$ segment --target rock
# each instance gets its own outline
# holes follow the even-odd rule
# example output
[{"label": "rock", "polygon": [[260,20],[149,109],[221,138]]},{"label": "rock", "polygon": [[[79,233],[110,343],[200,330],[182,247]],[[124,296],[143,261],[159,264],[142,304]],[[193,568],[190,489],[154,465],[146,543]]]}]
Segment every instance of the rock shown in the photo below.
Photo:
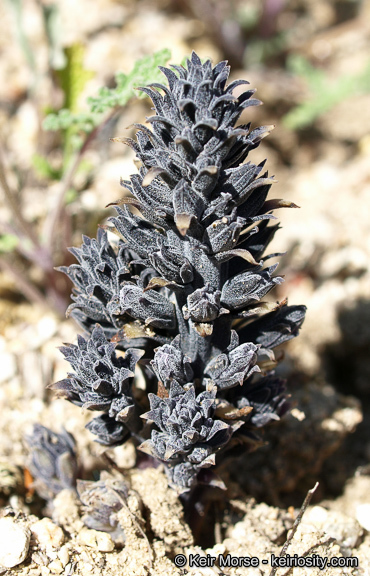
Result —
[{"label": "rock", "polygon": [[64,534],[62,529],[51,521],[49,518],[44,518],[31,526],[31,531],[35,539],[42,548],[60,548],[64,541]]},{"label": "rock", "polygon": [[63,545],[58,554],[60,560],[64,568],[67,564],[68,564],[70,556],[68,547],[67,545]]},{"label": "rock", "polygon": [[60,560],[53,560],[48,566],[48,567],[51,572],[52,573],[57,574],[61,574],[63,571],[63,566]]},{"label": "rock", "polygon": [[33,552],[31,556],[31,560],[39,566],[46,566],[49,564],[50,560],[46,554],[39,550],[34,552]]},{"label": "rock", "polygon": [[71,533],[76,533],[83,527],[83,523],[80,519],[79,513],[80,503],[77,496],[74,491],[68,489],[64,489],[53,499],[53,511],[52,515],[54,522],[58,523],[66,530]]},{"label": "rock", "polygon": [[316,528],[323,531],[329,536],[335,539],[340,547],[342,553],[346,555],[355,547],[360,543],[363,532],[362,528],[356,520],[338,511],[332,510],[327,510],[320,506],[315,506],[305,512],[305,522],[314,524]]},{"label": "rock", "polygon": [[111,454],[115,462],[120,469],[127,469],[134,468],[136,463],[136,455],[137,457],[135,446],[133,442],[129,441],[124,444],[124,445],[113,448],[108,454]]},{"label": "rock", "polygon": [[0,565],[6,568],[11,568],[18,565],[24,561],[28,553],[30,540],[30,532],[28,528],[17,523],[11,517],[5,517],[0,520]]},{"label": "rock", "polygon": [[356,513],[356,518],[358,522],[365,530],[370,531],[370,505],[369,503],[365,503],[357,506]]},{"label": "rock", "polygon": [[111,537],[108,533],[90,529],[83,528],[79,534],[78,539],[80,543],[85,545],[96,549],[102,552],[110,552],[114,550],[115,546],[113,541]]}]

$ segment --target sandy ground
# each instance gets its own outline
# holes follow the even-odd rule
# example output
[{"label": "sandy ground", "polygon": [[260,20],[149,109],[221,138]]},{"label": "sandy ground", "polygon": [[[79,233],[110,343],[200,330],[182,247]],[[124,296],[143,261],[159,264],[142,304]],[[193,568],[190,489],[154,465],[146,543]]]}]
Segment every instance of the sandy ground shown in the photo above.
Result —
[{"label": "sandy ground", "polygon": [[[370,42],[369,7],[367,2],[287,2],[277,19],[276,34],[285,33],[285,47],[277,57],[256,62],[258,26],[246,34],[250,45],[243,59],[233,68],[232,77],[247,77],[266,105],[248,113],[253,124],[276,124],[271,135],[250,159],[256,163],[267,156],[269,171],[277,177],[271,197],[294,201],[301,209],[280,211],[281,226],[271,250],[286,252],[279,270],[286,278],[274,297],[309,307],[301,335],[287,347],[279,372],[287,378],[293,403],[293,412],[265,432],[266,446],[243,461],[219,471],[229,490],[210,494],[199,534],[192,534],[176,494],[168,488],[162,469],[137,470],[135,449],[130,445],[108,452],[130,485],[130,498],[117,517],[126,534],[126,545],[120,550],[106,533],[95,533],[83,526],[81,508],[73,493],[62,492],[54,503],[54,510],[45,511],[27,482],[27,452],[23,438],[37,421],[58,431],[62,425],[76,437],[79,457],[86,475],[106,468],[105,458],[84,427],[90,416],[46,391],[45,386],[66,376],[67,365],[56,348],[63,342],[74,342],[78,330],[73,322],[24,298],[24,290],[7,271],[0,272],[0,496],[1,512],[0,573],[41,576],[64,575],[228,574],[238,576],[271,574],[271,554],[278,556],[307,491],[319,480],[319,486],[287,552],[292,556],[314,553],[324,558],[359,558],[359,567],[325,568],[324,574],[370,575],[370,485],[368,464],[370,455],[370,363],[367,355],[370,342],[370,240],[368,218],[370,199],[370,90],[353,94],[332,106],[304,130],[289,131],[281,120],[287,110],[310,95],[305,82],[282,66],[286,54],[297,53],[325,72],[330,83],[350,72],[362,71],[368,62]],[[116,70],[129,71],[134,59],[167,46],[172,50],[172,62],[178,62],[193,49],[216,60],[225,57],[225,49],[199,7],[191,2],[118,2],[107,0],[71,2],[59,0],[60,45],[85,44],[85,67],[95,74],[80,97],[81,104],[103,84],[111,84]],[[48,53],[39,4],[31,0],[23,3],[21,18],[37,70],[37,83],[24,51],[10,3],[1,4],[0,67],[0,133],[10,186],[17,188],[24,214],[39,230],[57,195],[60,183],[38,178],[31,165],[34,153],[45,154],[57,165],[62,154],[54,137],[39,130],[45,107],[60,104],[61,97],[48,74]],[[76,175],[77,197],[69,207],[73,222],[72,241],[79,245],[81,232],[93,234],[97,223],[105,218],[104,206],[120,197],[119,179],[133,172],[132,152],[107,142],[109,137],[127,135],[127,125],[143,120],[149,109],[146,101],[132,101],[114,126],[85,155],[91,167],[90,178]],[[190,567],[190,556],[258,557],[259,567]],[[307,569],[282,567],[275,574],[307,575]],[[0,221],[10,219],[6,203],[0,204]],[[27,270],[36,285],[41,277],[36,266]],[[175,565],[175,554],[185,555],[186,563],[182,568]],[[324,573],[318,568],[311,568],[311,576]],[[7,546],[9,534],[17,545]],[[260,36],[268,25],[261,20]]]}]

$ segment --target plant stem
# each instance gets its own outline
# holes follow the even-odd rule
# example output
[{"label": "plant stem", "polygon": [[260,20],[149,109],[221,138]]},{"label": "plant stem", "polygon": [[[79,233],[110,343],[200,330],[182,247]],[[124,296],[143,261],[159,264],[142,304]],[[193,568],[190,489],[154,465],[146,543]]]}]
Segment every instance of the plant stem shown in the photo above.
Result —
[{"label": "plant stem", "polygon": [[46,307],[50,308],[51,307],[49,303],[43,295],[27,278],[22,271],[17,268],[11,263],[3,257],[0,257],[0,268],[1,268],[12,276],[15,281],[17,286],[27,299],[45,308]]},{"label": "plant stem", "polygon": [[43,235],[44,237],[44,244],[52,248],[55,243],[56,228],[63,212],[65,195],[70,187],[74,176],[82,157],[82,147],[71,162],[61,182],[54,207],[47,217],[45,222]]},{"label": "plant stem", "polygon": [[29,245],[27,249],[27,239],[29,242],[29,238],[27,238],[13,225],[0,220],[0,233],[9,234],[17,237],[19,241],[17,245],[14,249],[16,251],[29,261],[40,267],[44,271],[48,272],[52,267],[52,262],[49,253],[42,247],[36,247],[33,249]]},{"label": "plant stem", "polygon": [[[67,303],[62,291],[58,287],[57,276],[57,272],[53,269],[52,264],[49,259],[44,258],[45,254],[48,256],[42,248],[31,250],[27,250],[24,245],[25,243],[25,238],[17,229],[6,223],[0,221],[0,232],[16,236],[19,240],[18,245],[13,249],[30,262],[41,268],[44,274],[47,297],[48,304],[63,317],[64,315]],[[45,298],[42,294],[27,277],[27,276],[7,260],[3,260],[3,266],[16,280],[19,285],[22,281],[20,277],[24,280],[22,284],[23,291],[29,300],[40,302],[40,297],[44,304]],[[34,286],[35,291],[31,290]],[[37,298],[34,297],[38,294]],[[26,288],[27,283],[28,289]]]},{"label": "plant stem", "polygon": [[[282,548],[280,552],[279,557],[284,557],[289,546],[296,532],[305,512],[311,501],[313,495],[319,485],[317,481],[315,485],[312,489],[308,490],[307,494],[293,525],[290,531],[285,543]],[[270,576],[275,576],[278,567],[273,567],[269,575]]]},{"label": "plant stem", "polygon": [[110,120],[112,119],[119,109],[119,107],[115,107],[103,122],[88,134],[82,146],[70,163],[68,168],[63,177],[57,196],[54,208],[51,212],[46,220],[44,230],[45,245],[52,247],[55,242],[56,229],[63,213],[65,201],[65,196],[72,184],[75,175],[85,152],[97,135]]},{"label": "plant stem", "polygon": [[45,272],[46,279],[45,283],[46,285],[46,292],[48,300],[55,311],[63,318],[65,317],[66,309],[68,302],[64,291],[59,288],[58,283],[59,278],[60,274],[54,269],[49,269],[51,270]]},{"label": "plant stem", "polygon": [[24,218],[20,210],[19,203],[16,201],[14,192],[11,189],[9,185],[7,180],[5,167],[3,159],[3,151],[0,143],[0,183],[3,189],[5,196],[6,201],[10,210],[20,229],[27,238],[33,243],[36,248],[41,248],[37,237],[32,227]]}]

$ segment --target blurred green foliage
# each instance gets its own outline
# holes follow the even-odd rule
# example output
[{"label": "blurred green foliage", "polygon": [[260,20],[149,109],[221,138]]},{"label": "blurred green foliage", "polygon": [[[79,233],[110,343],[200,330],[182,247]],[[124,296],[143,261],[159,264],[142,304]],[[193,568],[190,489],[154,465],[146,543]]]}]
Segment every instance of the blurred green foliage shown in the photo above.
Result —
[{"label": "blurred green foliage", "polygon": [[[91,123],[91,119],[80,118],[79,109],[79,99],[88,81],[93,78],[94,72],[87,70],[84,66],[84,61],[85,49],[83,45],[76,43],[64,49],[65,63],[63,68],[54,71],[64,95],[64,106],[59,120],[59,113],[57,115],[51,114],[46,118],[57,116],[59,121],[56,130],[62,130],[64,138],[64,164],[66,164],[75,150],[81,145],[80,132],[89,133],[94,127]],[[44,129],[47,122],[47,118],[44,123]]]},{"label": "blurred green foliage", "polygon": [[[47,115],[43,123],[43,129],[53,131],[61,131],[63,138],[63,166],[59,169],[51,166],[47,159],[35,154],[33,158],[33,164],[36,171],[41,177],[57,180],[62,178],[65,169],[74,153],[82,148],[88,136],[105,121],[108,113],[112,114],[121,107],[125,106],[135,94],[135,89],[161,80],[163,76],[157,66],[164,66],[172,55],[167,48],[136,61],[129,74],[117,73],[115,77],[116,83],[116,88],[101,87],[97,96],[87,99],[88,110],[80,111],[80,98],[86,84],[92,77],[93,73],[85,68],[83,63],[84,55],[84,47],[78,43],[65,49],[66,64],[63,69],[56,71],[59,82],[64,94],[64,107],[56,113],[51,113]],[[142,98],[147,95],[136,92],[137,97]]]},{"label": "blurred green foliage", "polygon": [[256,38],[251,41],[245,52],[244,61],[247,68],[254,68],[266,65],[266,62],[271,58],[275,58],[282,53],[283,53],[287,46],[288,37],[285,31],[266,38]]},{"label": "blurred green foliage", "polygon": [[53,167],[47,159],[43,156],[39,154],[34,154],[32,157],[32,164],[38,176],[44,179],[49,180],[59,180],[62,175],[62,169],[57,169]]},{"label": "blurred green foliage", "polygon": [[19,242],[19,241],[18,237],[12,234],[3,234],[1,235],[0,236],[0,254],[12,252],[17,246]]},{"label": "blurred green foliage", "polygon": [[[101,87],[97,96],[88,98],[89,111],[83,112],[78,112],[75,106],[69,106],[69,102],[74,104],[78,95],[78,87],[82,93],[81,84],[75,84],[74,75],[78,73],[78,68],[70,66],[66,69],[71,76],[68,84],[75,87],[73,98],[66,101],[67,106],[55,114],[50,114],[44,119],[43,127],[47,130],[66,130],[73,126],[77,132],[89,133],[102,122],[103,114],[118,107],[124,106],[134,96],[136,88],[160,81],[163,77],[157,66],[164,66],[172,55],[168,49],[164,49],[150,56],[146,56],[135,63],[131,72],[127,74],[117,73],[115,78],[116,82],[116,88]],[[139,98],[147,95],[138,93]]]},{"label": "blurred green foliage", "polygon": [[356,95],[370,92],[370,60],[362,72],[354,74],[343,74],[334,81],[328,78],[326,72],[323,70],[313,67],[307,59],[299,55],[291,55],[288,60],[287,65],[289,70],[295,75],[300,77],[305,80],[309,89],[311,95],[308,99],[292,109],[283,118],[283,124],[288,128],[294,130],[298,130],[313,124],[316,119],[324,113],[332,109],[335,105]]},{"label": "blurred green foliage", "polygon": [[[171,56],[171,52],[167,49],[163,49],[150,56],[147,56],[135,62],[134,66],[131,72],[127,75],[120,72],[116,74],[115,78],[117,86],[113,89],[104,87],[99,90],[98,96],[89,98],[88,102],[91,108],[91,113],[103,113],[110,109],[120,106],[124,106],[134,94],[133,90],[141,86],[145,86],[151,83],[163,81],[163,75],[158,68],[158,66],[163,66],[167,63]],[[146,94],[138,94],[140,98],[146,97]]]},{"label": "blurred green foliage", "polygon": [[55,72],[59,80],[59,83],[64,95],[64,108],[73,113],[77,112],[79,108],[79,98],[83,91],[87,82],[94,76],[94,72],[85,69],[84,65],[85,47],[81,44],[77,43],[67,47],[66,47],[64,51],[66,59],[65,67]]},{"label": "blurred green foliage", "polygon": [[253,30],[258,24],[260,20],[262,12],[262,3],[258,5],[253,5],[249,3],[244,3],[237,5],[236,12],[236,18],[239,23],[244,30]]}]

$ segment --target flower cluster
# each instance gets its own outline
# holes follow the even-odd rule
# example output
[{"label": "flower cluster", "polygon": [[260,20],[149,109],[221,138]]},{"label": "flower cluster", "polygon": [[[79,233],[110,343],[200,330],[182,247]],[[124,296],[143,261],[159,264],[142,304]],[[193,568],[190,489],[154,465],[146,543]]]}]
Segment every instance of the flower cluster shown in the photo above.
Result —
[{"label": "flower cluster", "polygon": [[106,445],[121,443],[133,432],[137,431],[141,424],[139,416],[140,412],[131,393],[132,383],[136,362],[142,357],[143,351],[136,349],[128,349],[123,357],[116,354],[115,349],[115,344],[108,341],[101,326],[97,325],[93,330],[89,339],[85,340],[82,336],[78,336],[78,345],[68,345],[60,348],[65,358],[71,365],[75,372],[68,374],[68,378],[51,385],[52,389],[62,391],[66,398],[76,405],[92,410],[100,411],[104,413],[91,421],[88,425],[88,429],[98,436],[97,442]]},{"label": "flower cluster", "polygon": [[129,489],[125,481],[103,476],[103,478],[96,482],[92,481],[77,480],[77,492],[84,509],[82,520],[87,527],[95,530],[109,532],[113,540],[117,543],[124,543],[125,536],[117,518],[117,513],[121,510],[125,503],[128,495]]},{"label": "flower cluster", "polygon": [[26,439],[30,452],[30,462],[29,467],[34,480],[34,486],[39,494],[48,501],[64,489],[75,489],[78,468],[75,450],[75,441],[72,435],[64,430],[60,435],[41,425],[37,424],[34,426],[32,434],[28,435]]},{"label": "flower cluster", "polygon": [[169,396],[163,399],[153,394],[149,396],[151,410],[142,417],[154,422],[161,432],[153,431],[151,439],[143,443],[139,448],[145,451],[162,461],[166,462],[171,482],[175,486],[180,485],[186,488],[191,486],[194,482],[195,477],[201,468],[207,468],[215,464],[215,452],[228,442],[233,432],[233,427],[225,422],[214,417],[216,405],[217,386],[213,386],[197,395],[193,385],[186,390],[174,380],[170,387]]},{"label": "flower cluster", "polygon": [[[142,89],[153,101],[155,114],[147,118],[147,126],[139,124],[136,140],[123,139],[136,152],[140,171],[122,184],[130,194],[115,203],[116,215],[109,219],[118,242],[111,246],[105,230],[100,230],[96,240],[84,237],[82,248],[71,250],[79,262],[63,270],[75,284],[71,313],[87,332],[86,338],[79,338],[77,346],[65,346],[62,351],[75,372],[54,386],[76,404],[103,412],[87,426],[105,446],[123,443],[130,436],[147,452],[165,464],[170,484],[180,490],[188,490],[195,485],[201,470],[210,466],[233,446],[248,447],[256,441],[256,430],[270,421],[278,419],[287,409],[283,382],[270,371],[275,361],[273,349],[297,335],[304,318],[305,307],[262,300],[283,278],[275,275],[277,264],[265,265],[276,254],[264,254],[278,228],[273,211],[282,207],[296,207],[291,201],[266,199],[273,180],[264,169],[264,162],[256,165],[246,160],[249,154],[270,131],[269,125],[251,130],[250,124],[235,125],[243,111],[259,104],[252,89],[240,90],[247,81],[239,80],[227,84],[230,69],[224,61],[212,67],[210,60],[203,63],[194,52],[185,67],[161,68],[169,85],[156,84]],[[134,370],[139,365],[145,384],[138,393],[134,382]]]}]

